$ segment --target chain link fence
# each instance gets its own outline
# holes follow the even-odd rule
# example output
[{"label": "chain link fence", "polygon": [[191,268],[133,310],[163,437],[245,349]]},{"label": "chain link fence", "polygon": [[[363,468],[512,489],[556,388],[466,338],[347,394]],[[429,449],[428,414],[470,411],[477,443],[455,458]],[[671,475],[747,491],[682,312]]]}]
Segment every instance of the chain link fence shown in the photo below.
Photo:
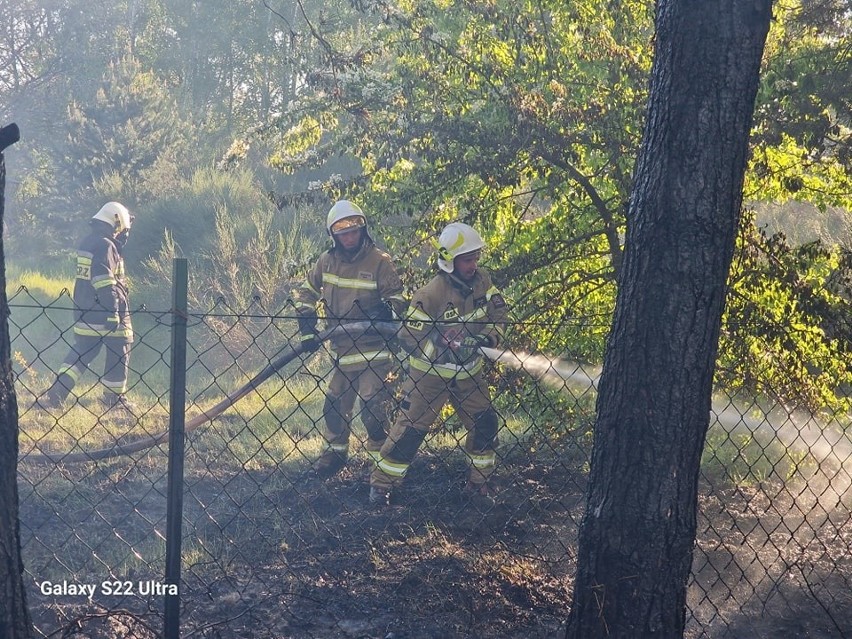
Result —
[{"label": "chain link fence", "polygon": [[[569,608],[592,439],[597,369],[539,358],[509,357],[488,369],[488,379],[500,420],[497,479],[501,490],[494,499],[471,498],[463,489],[467,459],[462,447],[464,431],[453,412],[446,410],[421,447],[394,507],[378,508],[368,505],[368,478],[373,462],[364,449],[366,434],[355,414],[350,461],[341,473],[324,482],[310,471],[325,446],[321,434],[324,390],[332,363],[327,349],[294,359],[221,413],[215,408],[277,358],[298,335],[292,308],[270,313],[258,299],[249,308],[233,309],[222,299],[213,309],[187,315],[187,410],[179,596],[181,632],[185,637],[525,638],[560,636]],[[135,405],[132,413],[107,410],[95,373],[82,378],[71,401],[54,410],[39,409],[37,402],[73,340],[71,301],[66,295],[45,306],[22,288],[10,297],[10,322],[20,420],[19,476],[21,529],[30,607],[39,636],[161,637],[169,585],[165,582],[171,329],[173,312],[136,309],[129,395]],[[733,400],[720,390],[703,460],[698,535],[688,596],[687,637],[852,637],[852,462],[848,415],[813,416],[757,398]]]}]

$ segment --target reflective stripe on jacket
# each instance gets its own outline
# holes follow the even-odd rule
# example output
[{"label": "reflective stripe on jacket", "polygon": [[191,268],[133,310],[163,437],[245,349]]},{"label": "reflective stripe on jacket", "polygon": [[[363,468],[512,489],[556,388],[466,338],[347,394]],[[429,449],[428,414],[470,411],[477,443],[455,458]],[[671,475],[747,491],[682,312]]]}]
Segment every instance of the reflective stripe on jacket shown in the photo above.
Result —
[{"label": "reflective stripe on jacket", "polygon": [[471,283],[467,283],[451,274],[441,272],[414,294],[405,318],[405,329],[401,335],[410,347],[409,365],[412,369],[447,379],[463,379],[475,375],[483,368],[482,355],[476,355],[466,362],[459,361],[456,350],[450,346],[470,335],[481,335],[487,337],[489,346],[496,347],[501,341],[508,313],[507,306],[500,292],[493,284],[487,271],[479,267]]},{"label": "reflective stripe on jacket", "polygon": [[93,230],[81,243],[77,251],[76,274],[73,296],[75,311],[74,334],[99,337],[114,337],[123,339],[128,342],[133,341],[133,332],[129,308],[128,289],[125,275],[124,262],[111,236],[106,225],[100,230],[101,225],[97,225]]},{"label": "reflective stripe on jacket", "polygon": [[[400,317],[406,305],[402,292],[402,284],[389,255],[379,249],[369,240],[365,240],[363,247],[349,259],[341,249],[331,249],[320,256],[304,282],[294,293],[297,315],[308,318],[316,317],[318,303],[323,310],[324,317],[329,328],[339,324],[366,320],[383,304],[388,301]],[[387,348],[385,339],[377,334],[341,335],[333,339],[332,347],[338,356],[338,366],[364,365],[368,362],[393,358],[392,354]]]}]

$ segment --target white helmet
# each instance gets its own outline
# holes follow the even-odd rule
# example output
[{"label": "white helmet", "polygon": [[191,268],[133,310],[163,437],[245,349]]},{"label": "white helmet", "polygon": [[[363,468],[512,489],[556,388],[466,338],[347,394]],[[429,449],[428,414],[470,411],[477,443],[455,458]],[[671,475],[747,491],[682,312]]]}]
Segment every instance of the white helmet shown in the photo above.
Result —
[{"label": "white helmet", "polygon": [[438,254],[438,265],[440,269],[448,273],[452,273],[454,269],[453,261],[456,257],[485,248],[485,244],[478,232],[470,226],[464,223],[455,222],[446,226],[442,232],[437,242]]},{"label": "white helmet", "polygon": [[332,237],[336,234],[342,232],[347,231],[353,228],[366,228],[366,217],[360,207],[347,200],[340,200],[333,205],[327,216],[327,231]]},{"label": "white helmet", "polygon": [[94,215],[92,219],[101,221],[111,225],[116,234],[126,230],[130,229],[134,218],[125,206],[117,202],[112,201],[106,204]]}]

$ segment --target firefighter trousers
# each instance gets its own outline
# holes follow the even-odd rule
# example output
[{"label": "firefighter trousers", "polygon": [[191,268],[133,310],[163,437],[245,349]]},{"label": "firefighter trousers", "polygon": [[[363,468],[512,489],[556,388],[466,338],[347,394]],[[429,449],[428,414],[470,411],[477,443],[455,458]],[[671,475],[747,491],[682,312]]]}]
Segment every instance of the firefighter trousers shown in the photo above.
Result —
[{"label": "firefighter trousers", "polygon": [[100,381],[108,391],[117,395],[123,395],[127,390],[130,344],[125,337],[101,337],[75,334],[75,341],[57,372],[57,378],[48,392],[48,399],[57,403],[65,400],[80,378],[102,349],[106,350],[103,374]]},{"label": "firefighter trousers", "polygon": [[351,426],[356,399],[360,399],[360,417],[367,433],[365,448],[374,458],[385,441],[391,413],[393,408],[392,375],[394,368],[391,362],[386,360],[381,362],[372,362],[359,366],[339,366],[335,368],[326,394],[324,409],[324,429],[323,434],[329,449],[345,459],[348,454]]},{"label": "firefighter trousers", "polygon": [[378,463],[371,475],[371,486],[387,491],[402,481],[422,442],[432,425],[437,421],[446,402],[451,403],[467,432],[465,437],[464,448],[469,460],[469,480],[475,484],[485,483],[493,471],[496,461],[496,452],[498,417],[492,406],[488,387],[482,375],[461,379],[446,379],[427,373],[419,373],[408,378],[403,386],[400,414],[391,428],[386,442],[381,449]]}]

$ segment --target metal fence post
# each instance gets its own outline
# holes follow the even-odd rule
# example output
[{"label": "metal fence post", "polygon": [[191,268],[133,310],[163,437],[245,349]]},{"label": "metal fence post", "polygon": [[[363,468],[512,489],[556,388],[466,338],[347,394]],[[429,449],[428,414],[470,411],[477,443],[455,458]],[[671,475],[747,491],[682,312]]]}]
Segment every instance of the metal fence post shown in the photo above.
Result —
[{"label": "metal fence post", "polygon": [[171,337],[170,404],[167,503],[166,546],[166,567],[165,578],[166,586],[164,621],[164,639],[177,639],[180,635],[180,605],[181,539],[183,500],[186,379],[186,354],[188,269],[186,258],[175,258],[173,262],[173,317]]}]

